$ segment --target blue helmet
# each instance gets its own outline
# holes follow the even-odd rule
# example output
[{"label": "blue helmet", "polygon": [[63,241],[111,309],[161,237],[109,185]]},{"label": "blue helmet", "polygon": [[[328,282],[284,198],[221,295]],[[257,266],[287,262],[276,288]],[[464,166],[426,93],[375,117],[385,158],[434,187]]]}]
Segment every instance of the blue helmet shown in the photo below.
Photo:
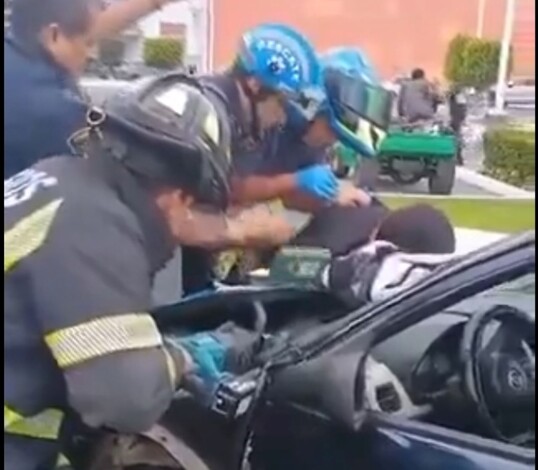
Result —
[{"label": "blue helmet", "polygon": [[280,24],[266,23],[253,28],[243,34],[237,56],[236,65],[244,73],[258,79],[267,91],[279,93],[298,104],[305,114],[314,116],[319,106],[325,99],[322,70],[313,47],[305,37],[290,27]]},{"label": "blue helmet", "polygon": [[323,70],[324,82],[327,95],[327,101],[324,110],[328,117],[331,128],[340,141],[345,145],[365,157],[371,157],[375,156],[386,133],[391,118],[393,97],[391,93],[380,85],[378,77],[367,56],[360,49],[345,47],[329,50],[319,58]]}]

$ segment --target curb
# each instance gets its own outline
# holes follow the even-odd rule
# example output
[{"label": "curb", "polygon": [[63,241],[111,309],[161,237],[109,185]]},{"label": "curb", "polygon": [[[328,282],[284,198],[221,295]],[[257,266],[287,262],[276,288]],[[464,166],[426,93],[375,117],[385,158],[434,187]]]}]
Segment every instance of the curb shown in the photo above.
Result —
[{"label": "curb", "polygon": [[524,199],[535,200],[535,192],[527,191],[478,173],[475,171],[462,167],[458,167],[456,170],[456,178],[468,184],[475,186],[502,197],[520,199]]},{"label": "curb", "polygon": [[436,200],[434,199],[445,200],[473,200],[496,201],[500,200],[513,201],[531,201],[535,200],[533,193],[532,197],[524,196],[506,196],[487,194],[463,194],[441,195],[434,195],[426,193],[409,193],[387,192],[381,191],[375,194],[380,197],[408,199],[429,199]]}]

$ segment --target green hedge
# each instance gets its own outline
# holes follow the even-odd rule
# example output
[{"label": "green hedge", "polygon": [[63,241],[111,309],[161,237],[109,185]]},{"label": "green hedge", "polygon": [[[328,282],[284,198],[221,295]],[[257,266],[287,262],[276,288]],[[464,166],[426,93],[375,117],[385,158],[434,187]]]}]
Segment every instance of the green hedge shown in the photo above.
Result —
[{"label": "green hedge", "polygon": [[482,39],[464,35],[458,35],[450,42],[445,59],[444,73],[446,78],[452,83],[462,86],[473,87],[477,89],[484,89],[495,83],[497,79],[500,58],[501,42],[494,40]]},{"label": "green hedge", "polygon": [[484,161],[485,173],[497,179],[522,187],[534,187],[535,181],[535,138],[534,125],[528,126],[514,126],[506,125],[501,127],[491,129],[484,134],[484,141],[485,159]]},{"label": "green hedge", "polygon": [[144,61],[147,66],[165,69],[172,69],[178,67],[183,63],[184,53],[184,43],[182,40],[174,38],[147,38],[144,42],[144,52],[143,50]]}]

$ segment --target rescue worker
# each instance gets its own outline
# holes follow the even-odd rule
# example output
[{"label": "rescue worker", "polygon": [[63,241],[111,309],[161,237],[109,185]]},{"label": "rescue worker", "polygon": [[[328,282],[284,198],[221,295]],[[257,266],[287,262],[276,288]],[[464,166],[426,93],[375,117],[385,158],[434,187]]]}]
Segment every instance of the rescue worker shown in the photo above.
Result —
[{"label": "rescue worker", "polygon": [[167,4],[171,0],[128,0],[113,3],[102,12],[100,0],[14,0],[11,5],[10,28],[4,39],[4,178],[8,178],[45,157],[70,153],[68,139],[75,131],[84,126],[85,110],[77,102],[83,99],[76,81],[84,70],[88,56],[99,40],[115,34],[140,18]]},{"label": "rescue worker", "polygon": [[[319,56],[324,72],[328,99],[326,105],[322,107],[314,120],[307,122],[290,108],[289,131],[283,134],[279,149],[279,154],[307,155],[311,153],[322,154],[337,141],[364,158],[374,157],[386,134],[386,130],[389,124],[392,105],[392,97],[389,91],[380,86],[377,75],[366,54],[359,49],[348,47],[342,47],[329,50]],[[387,209],[365,190],[348,185],[342,185],[336,203],[328,206],[314,200],[304,201],[304,210],[309,210],[314,216],[301,232],[291,243],[295,245],[323,247],[334,253],[369,239],[370,235],[387,213]]]},{"label": "rescue worker", "polygon": [[[368,205],[371,197],[361,189],[339,184],[326,161],[326,149],[339,139],[364,155],[373,155],[384,135],[384,131],[390,118],[391,95],[375,83],[375,75],[365,55],[353,49],[343,48],[331,51],[321,58],[323,87],[329,95],[309,107],[305,107],[305,100],[290,99],[285,107],[288,120],[284,129],[269,142],[269,147],[250,154],[238,151],[239,163],[234,162],[237,176],[232,191],[234,201],[244,203],[279,198],[290,208],[311,213],[332,205]],[[184,272],[184,278],[191,280],[185,289],[190,292],[210,287],[212,281],[208,264],[203,271],[203,253],[190,250],[186,255],[189,262],[185,267],[189,272]],[[294,175],[303,175],[310,183],[310,188],[293,186]],[[326,190],[315,190],[322,187],[322,181],[326,182]],[[301,242],[301,236],[291,243]],[[363,96],[371,96],[368,102]],[[291,182],[286,189],[285,181]],[[372,82],[367,88],[367,80]],[[278,187],[279,180],[283,184]]]},{"label": "rescue worker", "polygon": [[[374,156],[385,135],[390,119],[390,108],[392,101],[390,93],[379,85],[376,74],[367,57],[362,51],[354,48],[343,47],[330,50],[318,57],[322,66],[327,99],[311,119],[305,119],[292,102],[288,107],[288,124],[280,137],[278,149],[273,155],[283,164],[293,165],[295,161],[300,167],[315,159],[322,161],[327,155],[328,149],[338,141],[351,150],[367,158]],[[362,189],[341,185],[332,205],[356,205],[367,206],[371,199]],[[310,198],[310,202],[302,207],[312,213],[328,205],[322,200]],[[300,204],[291,204],[296,208],[301,209]]]},{"label": "rescue worker", "polygon": [[177,388],[190,384],[210,395],[225,366],[233,369],[236,359],[242,364],[258,343],[258,338],[249,332],[229,327],[191,337],[163,339],[148,311],[151,304],[151,285],[154,274],[172,254],[174,246],[182,243],[199,244],[207,248],[245,243],[257,234],[232,219],[220,224],[228,230],[199,223],[195,203],[225,209],[229,196],[229,133],[221,114],[194,80],[176,73],[145,82],[112,100],[103,113],[96,110],[88,114],[88,158],[55,157],[43,160],[4,182],[4,469],[9,470],[39,470],[67,464],[64,457],[58,458],[71,416],[78,416],[88,427],[105,427],[125,433],[145,432],[167,409]]},{"label": "rescue worker", "polygon": [[333,198],[337,190],[337,182],[328,168],[313,160],[312,165],[286,174],[282,172],[278,175],[258,175],[256,170],[264,159],[275,150],[276,137],[286,118],[285,106],[290,101],[296,102],[299,112],[311,117],[325,99],[325,94],[320,66],[313,48],[306,38],[290,27],[280,24],[263,24],[249,30],[242,35],[236,58],[230,69],[223,73],[204,78],[204,83],[223,100],[231,120],[232,128],[232,151],[233,167],[232,196],[234,203],[244,205],[273,199],[297,190],[328,200]]},{"label": "rescue worker", "polygon": [[[273,23],[260,25],[247,31],[242,35],[235,60],[229,69],[222,73],[201,78],[204,84],[215,100],[223,105],[230,119],[232,147],[232,202],[239,206],[249,206],[255,203],[271,200],[297,190],[329,201],[337,192],[338,184],[335,177],[326,165],[315,164],[287,173],[264,175],[254,170],[276,149],[278,132],[286,117],[285,106],[290,99],[303,104],[299,108],[302,113],[313,113],[325,97],[320,68],[314,49],[305,37],[288,26]],[[213,258],[204,250],[186,249],[182,251],[184,292],[188,294],[211,286]]]}]

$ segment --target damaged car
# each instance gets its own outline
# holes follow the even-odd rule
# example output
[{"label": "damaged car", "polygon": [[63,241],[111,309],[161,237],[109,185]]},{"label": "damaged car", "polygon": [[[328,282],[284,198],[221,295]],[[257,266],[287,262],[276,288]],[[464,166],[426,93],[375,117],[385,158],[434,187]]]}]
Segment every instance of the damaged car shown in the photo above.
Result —
[{"label": "damaged car", "polygon": [[333,294],[307,285],[276,285],[232,287],[189,299],[153,312],[161,331],[179,335],[216,328],[227,321],[257,331],[263,339],[263,346],[242,370],[232,371],[219,386],[210,404],[202,404],[188,393],[180,393],[158,426],[141,435],[120,435],[107,430],[77,430],[71,444],[71,458],[78,470],[350,470],[355,469],[398,470],[528,470],[535,468],[535,233],[530,232],[505,239],[466,256],[453,258],[406,290],[352,311]]}]

